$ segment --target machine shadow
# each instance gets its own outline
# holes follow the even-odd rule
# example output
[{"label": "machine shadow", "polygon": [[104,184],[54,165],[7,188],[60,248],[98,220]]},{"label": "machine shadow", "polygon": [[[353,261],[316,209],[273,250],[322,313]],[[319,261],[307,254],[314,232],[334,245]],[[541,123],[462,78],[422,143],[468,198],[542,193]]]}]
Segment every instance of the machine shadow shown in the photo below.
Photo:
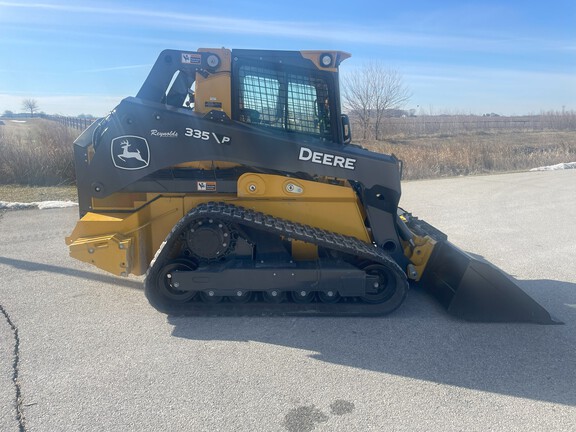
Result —
[{"label": "machine shadow", "polygon": [[85,280],[90,280],[137,290],[143,291],[143,285],[141,280],[116,277],[102,272],[91,272],[72,268],[17,259],[0,256],[0,264],[2,264],[13,267],[19,270],[30,271],[41,271],[59,274],[73,277]]},{"label": "machine shadow", "polygon": [[310,351],[309,357],[324,362],[476,390],[574,406],[576,402],[576,369],[573,362],[576,355],[574,328],[576,324],[576,284],[547,280],[517,282],[531,294],[553,293],[543,305],[567,324],[563,326],[500,323],[496,324],[472,323],[453,318],[428,294],[419,290],[412,290],[408,300],[400,309],[390,316],[382,318],[307,318],[269,317],[185,317],[169,316],[168,321],[173,327],[173,336],[186,339],[246,342],[253,341]]}]

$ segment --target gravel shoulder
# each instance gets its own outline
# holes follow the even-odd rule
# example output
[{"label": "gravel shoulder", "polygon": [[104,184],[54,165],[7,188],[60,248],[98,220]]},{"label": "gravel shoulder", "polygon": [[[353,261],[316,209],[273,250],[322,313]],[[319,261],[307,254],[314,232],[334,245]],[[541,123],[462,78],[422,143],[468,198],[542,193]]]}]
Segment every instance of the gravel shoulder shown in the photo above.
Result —
[{"label": "gravel shoulder", "polygon": [[0,185],[0,201],[13,202],[21,202],[26,203],[30,202],[51,201],[77,201],[77,193],[75,185],[65,186],[54,186],[42,187],[18,185]]}]

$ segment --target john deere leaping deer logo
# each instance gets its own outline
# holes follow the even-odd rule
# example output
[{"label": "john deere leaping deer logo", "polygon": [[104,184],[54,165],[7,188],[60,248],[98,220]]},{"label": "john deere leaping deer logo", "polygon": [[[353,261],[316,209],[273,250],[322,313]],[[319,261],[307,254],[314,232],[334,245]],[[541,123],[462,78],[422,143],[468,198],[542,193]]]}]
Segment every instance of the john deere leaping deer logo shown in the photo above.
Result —
[{"label": "john deere leaping deer logo", "polygon": [[111,151],[112,159],[115,166],[120,169],[131,170],[143,169],[149,165],[150,157],[150,151],[146,139],[136,136],[121,136],[112,140]]}]

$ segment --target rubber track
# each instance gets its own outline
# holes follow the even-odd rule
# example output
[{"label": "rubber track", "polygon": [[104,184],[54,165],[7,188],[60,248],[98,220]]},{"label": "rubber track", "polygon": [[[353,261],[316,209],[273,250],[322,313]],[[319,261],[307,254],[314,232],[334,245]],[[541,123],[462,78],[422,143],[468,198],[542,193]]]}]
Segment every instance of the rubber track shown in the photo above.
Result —
[{"label": "rubber track", "polygon": [[[364,242],[356,238],[297,223],[231,204],[220,202],[210,202],[198,205],[176,224],[157,252],[146,275],[145,290],[147,298],[154,307],[164,313],[192,315],[278,315],[319,316],[325,315],[334,316],[376,316],[388,314],[398,307],[405,298],[408,288],[407,276],[398,265],[386,252],[372,244]],[[315,244],[321,247],[352,255],[385,266],[406,284],[401,300],[391,307],[387,302],[379,304],[369,304],[353,299],[342,299],[339,303],[329,304],[319,302],[309,303],[285,303],[275,304],[263,302],[254,302],[243,304],[222,302],[215,304],[195,301],[179,304],[166,304],[156,290],[155,283],[159,270],[169,262],[170,252],[180,234],[193,220],[200,218],[212,218],[235,224],[256,228],[271,234]]]}]

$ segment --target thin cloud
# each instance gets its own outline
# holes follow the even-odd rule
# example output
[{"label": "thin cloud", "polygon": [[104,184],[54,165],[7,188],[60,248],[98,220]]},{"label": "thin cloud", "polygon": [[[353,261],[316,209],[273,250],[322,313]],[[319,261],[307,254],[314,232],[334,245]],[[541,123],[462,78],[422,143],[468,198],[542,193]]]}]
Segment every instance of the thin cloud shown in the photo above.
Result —
[{"label": "thin cloud", "polygon": [[78,73],[94,73],[111,72],[124,70],[128,70],[144,68],[149,69],[151,68],[152,64],[141,64],[137,65],[130,65],[114,67],[102,68],[75,71]]},{"label": "thin cloud", "polygon": [[[323,22],[300,22],[239,18],[146,10],[131,8],[38,3],[24,4],[0,1],[0,6],[15,8],[22,8],[104,16],[108,19],[126,26],[138,27],[143,25],[168,30],[192,29],[221,34],[238,35],[255,35],[345,43],[361,43],[365,45],[424,48],[455,50],[501,52],[539,49],[544,50],[565,48],[565,43],[549,40],[512,37],[504,35],[500,37],[474,37],[462,34],[448,36],[432,33],[418,33],[403,31],[382,31],[332,22],[328,25]],[[131,39],[120,32],[114,35],[117,39]],[[140,38],[144,42],[153,42],[155,38]]]}]

